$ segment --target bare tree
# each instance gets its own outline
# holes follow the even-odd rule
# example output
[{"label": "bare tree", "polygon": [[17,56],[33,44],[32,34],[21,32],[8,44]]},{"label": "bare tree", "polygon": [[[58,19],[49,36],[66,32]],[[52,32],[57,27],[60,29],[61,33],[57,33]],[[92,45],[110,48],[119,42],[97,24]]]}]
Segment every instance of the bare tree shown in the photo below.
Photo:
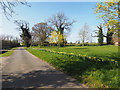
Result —
[{"label": "bare tree", "polygon": [[0,35],[0,40],[3,40],[12,41],[14,37],[11,35]]},{"label": "bare tree", "polygon": [[37,23],[39,24],[35,24],[32,28],[34,34],[33,35],[38,38],[39,44],[41,46],[45,45],[44,44],[44,43],[50,34],[50,33],[53,29],[46,24],[48,23]]},{"label": "bare tree", "polygon": [[21,0],[23,1],[19,0],[0,0],[0,9],[2,10],[2,14],[3,12],[4,14],[9,21],[9,17],[12,17],[12,13],[13,15],[15,13],[13,9],[15,7],[18,5],[24,5],[30,7],[30,5],[25,1],[27,0]]},{"label": "bare tree", "polygon": [[36,41],[37,43],[37,38],[38,38],[34,32],[35,31],[32,31],[30,32],[31,36],[31,41],[30,42],[32,47],[35,43]]},{"label": "bare tree", "polygon": [[[75,22],[74,20],[70,21],[64,14],[65,13],[59,13],[61,12],[57,13],[57,15],[55,15],[49,19],[49,23],[54,27],[58,34],[62,35],[62,36],[63,37],[63,35],[65,32],[70,32],[71,28],[70,29],[71,25]],[[60,46],[63,45],[64,41],[64,39],[65,38],[62,38],[62,42],[61,43],[59,39],[59,44]]]},{"label": "bare tree", "polygon": [[88,38],[88,33],[89,27],[86,23],[80,30],[79,35],[81,42],[82,40],[82,42],[83,47],[85,42]]},{"label": "bare tree", "polygon": [[13,40],[13,36],[11,36],[9,38],[11,42]]},{"label": "bare tree", "polygon": [[0,40],[6,40],[6,35],[0,35]]}]

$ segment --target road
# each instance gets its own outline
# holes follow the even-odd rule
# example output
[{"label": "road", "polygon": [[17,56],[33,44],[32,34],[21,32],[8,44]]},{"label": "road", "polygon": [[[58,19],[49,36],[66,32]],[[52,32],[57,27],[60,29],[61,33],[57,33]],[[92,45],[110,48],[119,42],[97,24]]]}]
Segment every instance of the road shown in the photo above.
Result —
[{"label": "road", "polygon": [[5,65],[2,68],[2,88],[34,88],[86,88],[86,86],[82,84],[81,84],[74,79],[67,75],[63,73],[56,69],[52,66],[38,58],[34,56],[24,49],[25,48],[19,47],[12,55],[7,58],[4,62]]}]

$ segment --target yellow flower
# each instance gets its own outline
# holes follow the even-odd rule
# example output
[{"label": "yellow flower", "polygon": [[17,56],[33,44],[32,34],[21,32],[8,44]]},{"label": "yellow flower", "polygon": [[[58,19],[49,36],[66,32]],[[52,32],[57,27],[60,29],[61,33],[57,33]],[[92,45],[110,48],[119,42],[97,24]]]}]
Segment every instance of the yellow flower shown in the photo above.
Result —
[{"label": "yellow flower", "polygon": [[59,52],[57,53],[66,54],[66,52],[65,52]]},{"label": "yellow flower", "polygon": [[113,59],[110,61],[115,61]]},{"label": "yellow flower", "polygon": [[103,60],[105,59],[101,58],[102,61],[105,61]]},{"label": "yellow flower", "polygon": [[80,53],[78,56],[82,56]]},{"label": "yellow flower", "polygon": [[91,59],[91,57],[88,58]]},{"label": "yellow flower", "polygon": [[98,61],[101,61],[99,58]]},{"label": "yellow flower", "polygon": [[64,54],[67,54],[65,51]]},{"label": "yellow flower", "polygon": [[70,55],[74,55],[74,53],[69,53]]},{"label": "yellow flower", "polygon": [[52,51],[55,53],[57,51]]},{"label": "yellow flower", "polygon": [[86,57],[86,55],[82,55],[85,57]]},{"label": "yellow flower", "polygon": [[93,57],[93,60],[96,60],[96,57]]}]

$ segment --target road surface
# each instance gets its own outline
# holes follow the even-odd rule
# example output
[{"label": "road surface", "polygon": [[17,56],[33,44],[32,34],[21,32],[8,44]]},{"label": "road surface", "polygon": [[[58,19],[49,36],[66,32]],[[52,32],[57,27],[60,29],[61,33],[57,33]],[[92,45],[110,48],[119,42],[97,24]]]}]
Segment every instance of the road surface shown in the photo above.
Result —
[{"label": "road surface", "polygon": [[34,88],[85,88],[87,87],[82,84],[81,84],[70,77],[63,73],[58,70],[57,70],[52,66],[48,64],[40,59],[34,56],[24,49],[25,48],[20,47],[10,56],[4,62],[4,66],[2,68],[2,88]]}]

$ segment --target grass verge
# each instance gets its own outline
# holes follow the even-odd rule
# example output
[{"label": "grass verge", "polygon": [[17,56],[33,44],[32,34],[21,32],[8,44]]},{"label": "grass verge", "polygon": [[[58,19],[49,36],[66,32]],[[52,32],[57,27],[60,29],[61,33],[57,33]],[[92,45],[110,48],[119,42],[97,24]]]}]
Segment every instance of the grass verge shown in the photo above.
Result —
[{"label": "grass verge", "polygon": [[74,78],[90,87],[95,88],[118,88],[120,83],[120,79],[118,77],[118,70],[120,70],[120,69],[113,64],[107,63],[97,63],[93,61],[84,59],[76,56],[66,55],[54,53],[49,52],[45,51],[43,51],[31,48],[24,48],[34,55],[46,61],[62,71],[70,75]]},{"label": "grass verge", "polygon": [[[43,47],[41,48],[52,50],[58,52],[60,52],[73,53],[77,55],[81,54],[82,55],[86,55],[91,57],[102,58],[105,60],[111,60],[111,59],[115,60],[119,60],[118,53],[118,46],[108,45],[104,45],[106,46],[73,46],[59,47],[59,48],[56,46],[49,46]],[[34,47],[32,48],[40,49],[40,47]]]},{"label": "grass verge", "polygon": [[15,50],[19,47],[14,47],[16,48],[12,48],[11,51],[8,51],[0,55],[0,57],[6,57],[12,55],[12,54],[14,51]]},{"label": "grass verge", "polygon": [[12,55],[12,53],[15,51],[11,50],[13,51],[9,51],[0,55],[0,57],[6,57]]}]

